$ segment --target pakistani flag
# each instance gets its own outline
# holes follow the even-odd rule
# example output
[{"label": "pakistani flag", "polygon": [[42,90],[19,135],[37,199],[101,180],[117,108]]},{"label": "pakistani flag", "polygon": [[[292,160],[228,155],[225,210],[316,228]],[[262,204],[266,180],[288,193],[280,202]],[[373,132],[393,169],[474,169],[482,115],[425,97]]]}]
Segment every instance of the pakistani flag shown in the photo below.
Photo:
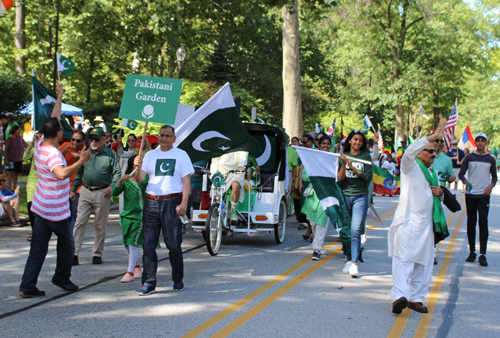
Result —
[{"label": "pakistani flag", "polygon": [[122,126],[123,126],[134,131],[137,126],[137,121],[128,119],[124,119],[123,122]]},{"label": "pakistani flag", "polygon": [[350,223],[351,219],[340,187],[336,180],[339,165],[338,158],[329,152],[311,149],[303,147],[294,147],[300,158],[309,177],[319,201],[333,225],[337,224],[341,228],[339,235],[343,245],[343,250],[345,254],[350,254],[351,248]]},{"label": "pakistani flag", "polygon": [[373,128],[371,129],[375,132],[374,128],[367,114],[366,116],[365,114],[364,119],[363,126],[363,130],[365,133],[365,134],[367,133],[369,128]]},{"label": "pakistani flag", "polygon": [[[33,75],[32,77],[32,83],[34,103],[34,115],[33,115],[35,130],[41,130],[45,120],[51,117],[52,111],[56,101],[57,97],[55,93],[48,89],[43,86]],[[63,115],[61,118],[61,123],[63,127],[63,137],[70,140],[73,133],[73,130]]]},{"label": "pakistani flag", "polygon": [[65,75],[70,76],[74,70],[75,66],[74,62],[68,58],[61,55],[62,54],[56,53],[57,59],[57,63],[58,71],[63,72]]},{"label": "pakistani flag", "polygon": [[195,162],[221,156],[222,154],[238,151],[249,151],[259,150],[259,144],[248,132],[242,123],[235,103],[233,99],[229,83],[227,83],[214,95],[181,125],[176,131],[176,141],[175,146],[186,151],[190,157],[191,161]]},{"label": "pakistani flag", "polygon": [[226,184],[223,176],[219,170],[218,169],[210,179],[214,187],[217,188]]}]

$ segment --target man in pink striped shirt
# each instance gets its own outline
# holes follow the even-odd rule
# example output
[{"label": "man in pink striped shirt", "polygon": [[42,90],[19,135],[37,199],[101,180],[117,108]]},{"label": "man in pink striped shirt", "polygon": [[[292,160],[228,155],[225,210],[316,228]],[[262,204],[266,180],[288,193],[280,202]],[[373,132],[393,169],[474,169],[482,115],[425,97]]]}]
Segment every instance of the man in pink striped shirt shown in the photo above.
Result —
[{"label": "man in pink striped shirt", "polygon": [[34,158],[38,176],[37,188],[32,203],[31,210],[35,215],[35,222],[33,229],[30,252],[26,264],[20,287],[20,296],[26,298],[45,295],[44,291],[39,290],[36,286],[37,280],[47,254],[49,241],[53,232],[58,236],[57,249],[57,261],[55,273],[52,279],[52,283],[67,291],[75,292],[79,288],[70,281],[72,262],[75,246],[73,237],[70,230],[69,185],[69,177],[77,171],[90,157],[90,149],[83,150],[80,159],[75,163],[68,167],[65,159],[57,148],[63,133],[60,121],[63,90],[60,83],[57,87],[58,96],[50,118],[44,122],[42,131],[44,135],[36,145]]}]

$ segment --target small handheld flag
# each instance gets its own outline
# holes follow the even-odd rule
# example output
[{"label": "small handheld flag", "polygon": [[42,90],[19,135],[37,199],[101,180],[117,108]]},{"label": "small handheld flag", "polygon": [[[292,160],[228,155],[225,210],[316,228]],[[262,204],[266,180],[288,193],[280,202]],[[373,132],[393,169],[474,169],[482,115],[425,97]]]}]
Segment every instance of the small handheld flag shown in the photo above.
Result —
[{"label": "small handheld flag", "polygon": [[13,6],[13,1],[11,0],[0,0],[0,16],[2,15]]},{"label": "small handheld flag", "polygon": [[210,179],[214,187],[217,188],[221,186],[225,185],[225,180],[222,174],[217,170],[214,174]]},{"label": "small handheld flag", "polygon": [[376,132],[368,116],[369,115],[365,115],[364,117],[363,130],[367,132],[369,128],[373,128],[372,129],[374,133]]},{"label": "small handheld flag", "polygon": [[381,127],[379,123],[378,126],[378,143],[379,149],[383,149],[384,147],[383,138],[381,132]]},{"label": "small handheld flag", "polygon": [[458,145],[460,149],[466,149],[464,148],[474,149],[476,148],[475,141],[473,136],[470,130],[469,125],[467,125],[461,138]]},{"label": "small handheld flag", "polygon": [[444,130],[444,138],[446,145],[447,149],[451,149],[451,142],[453,141],[455,132],[455,127],[457,124],[458,120],[457,101],[456,101],[454,106],[447,121],[447,123]]},{"label": "small handheld flag", "polygon": [[123,122],[122,126],[126,127],[134,131],[137,126],[137,121],[128,119],[124,119]]},{"label": "small handheld flag", "polygon": [[331,125],[327,131],[327,134],[329,137],[333,137],[335,132],[335,130],[336,116],[335,118]]},{"label": "small handheld flag", "polygon": [[66,57],[65,57],[58,53],[56,53],[57,59],[58,72],[63,72],[66,76],[71,76],[72,72],[74,71],[75,65],[73,61]]}]

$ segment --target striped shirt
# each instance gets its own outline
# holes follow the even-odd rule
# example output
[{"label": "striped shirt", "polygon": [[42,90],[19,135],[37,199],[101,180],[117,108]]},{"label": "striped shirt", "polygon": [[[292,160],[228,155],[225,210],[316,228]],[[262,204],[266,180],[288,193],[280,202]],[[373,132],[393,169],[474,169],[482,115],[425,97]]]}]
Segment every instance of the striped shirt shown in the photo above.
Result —
[{"label": "striped shirt", "polygon": [[31,208],[32,212],[48,220],[55,222],[61,221],[70,217],[69,198],[70,185],[69,178],[61,180],[53,173],[54,168],[58,166],[67,166],[66,160],[58,149],[49,145],[41,145],[45,137],[42,137],[35,147],[35,163],[38,175],[38,182]]}]

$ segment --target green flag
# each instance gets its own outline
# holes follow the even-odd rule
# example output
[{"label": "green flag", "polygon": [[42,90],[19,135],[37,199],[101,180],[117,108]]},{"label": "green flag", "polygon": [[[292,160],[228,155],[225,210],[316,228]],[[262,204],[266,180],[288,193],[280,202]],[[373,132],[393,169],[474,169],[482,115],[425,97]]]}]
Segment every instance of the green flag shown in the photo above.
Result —
[{"label": "green flag", "polygon": [[192,162],[218,157],[226,153],[238,151],[246,151],[250,152],[260,149],[259,143],[250,135],[241,121],[238,109],[233,99],[229,84],[229,82],[223,87],[181,125],[175,130],[176,138],[175,146],[186,151]]},{"label": "green flag", "polygon": [[343,250],[345,254],[351,254],[351,243],[350,228],[351,218],[340,187],[336,180],[338,169],[338,158],[331,153],[323,151],[310,149],[303,147],[294,147],[300,158],[322,207],[333,225],[338,224],[339,232],[339,236],[343,245]]},{"label": "green flag", "polygon": [[57,57],[57,61],[58,71],[63,72],[65,75],[70,76],[74,70],[75,66],[74,62],[68,58],[61,55],[62,54],[56,53]]},{"label": "green flag", "polygon": [[221,186],[225,185],[225,180],[222,174],[217,170],[211,178],[211,181],[214,187],[217,188]]},{"label": "green flag", "polygon": [[[45,120],[51,117],[52,111],[57,98],[57,95],[50,90],[46,88],[34,77],[32,77],[32,83],[34,103],[34,113],[33,115],[35,130],[41,130],[42,127]],[[67,121],[64,116],[61,116],[61,124],[63,127],[63,138],[71,139],[72,133],[73,135],[73,130]]]},{"label": "green flag", "polygon": [[137,126],[137,121],[128,119],[124,119],[123,122],[122,126],[123,126],[132,130],[136,130],[135,129]]}]

